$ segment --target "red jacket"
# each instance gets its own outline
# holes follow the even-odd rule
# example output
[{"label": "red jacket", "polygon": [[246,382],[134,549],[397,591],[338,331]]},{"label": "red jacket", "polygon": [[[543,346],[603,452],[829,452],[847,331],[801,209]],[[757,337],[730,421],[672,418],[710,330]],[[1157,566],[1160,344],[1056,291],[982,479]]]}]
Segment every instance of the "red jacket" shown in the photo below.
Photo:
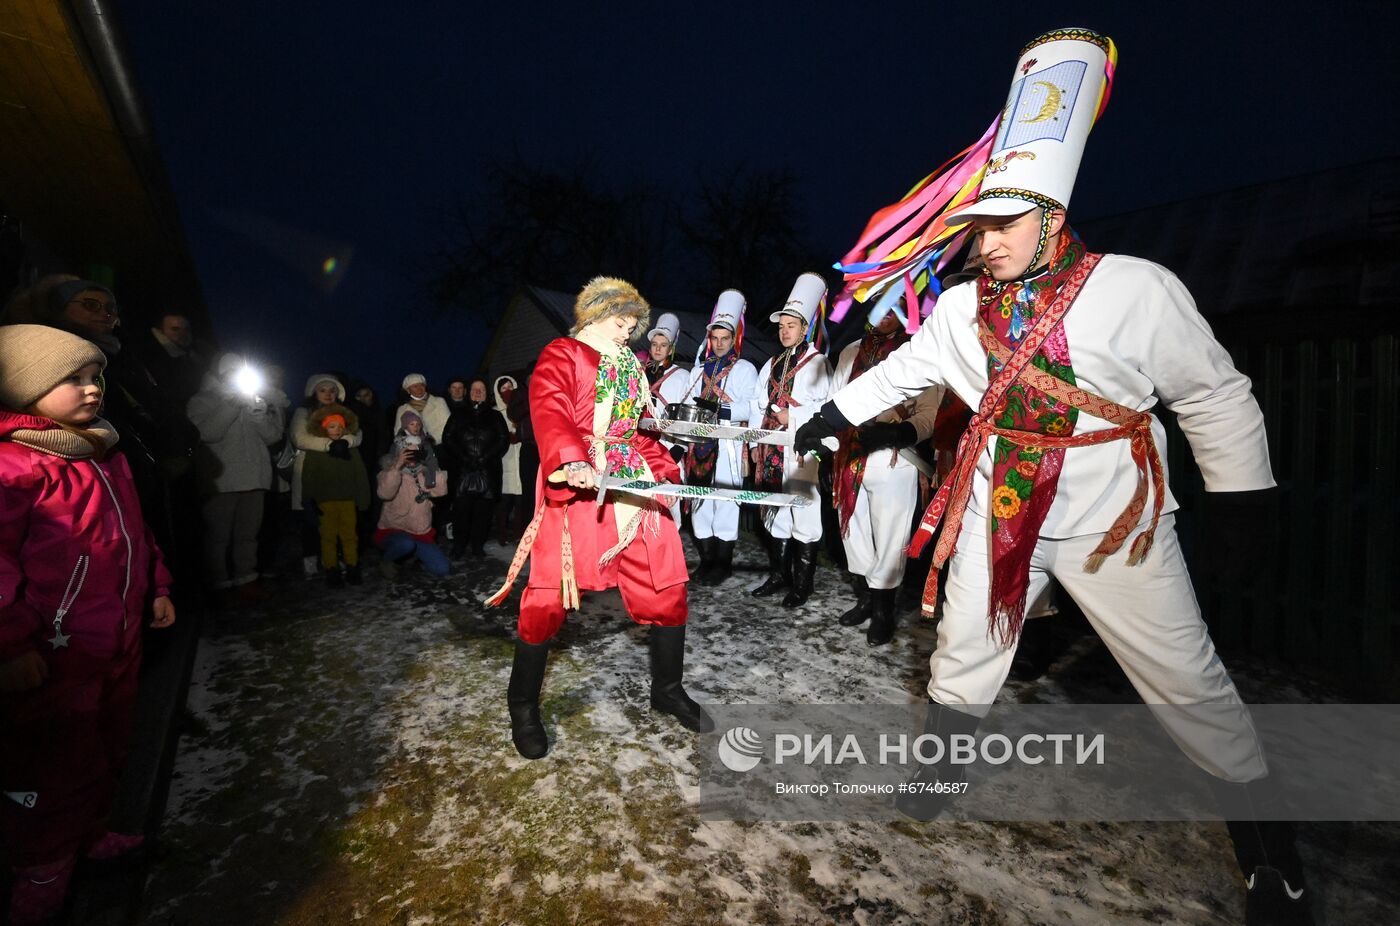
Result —
[{"label": "red jacket", "polygon": [[[148,601],[169,594],[171,578],[142,516],[129,465],[123,455],[116,452],[103,461],[68,459],[12,442],[11,435],[17,429],[47,430],[58,426],[49,420],[0,409],[0,661],[6,661],[32,649],[70,665],[79,663],[97,667],[138,650]],[[67,647],[53,647],[54,619],[65,606],[60,631],[70,637]]]},{"label": "red jacket", "polygon": [[[529,382],[530,417],[540,455],[538,500],[546,509],[532,552],[528,586],[536,588],[560,587],[562,530],[566,508],[577,584],[581,590],[602,590],[617,585],[617,558],[601,568],[597,559],[618,541],[616,521],[611,501],[598,508],[593,491],[579,492],[562,483],[550,483],[547,477],[565,463],[589,458],[600,356],[594,349],[573,338],[559,338],[544,347]],[[689,580],[678,528],[667,509],[662,508],[659,533],[643,528],[632,542],[646,545],[653,589],[660,590]],[[678,483],[680,470],[661,443],[639,431],[633,441],[645,458],[655,480]]]}]

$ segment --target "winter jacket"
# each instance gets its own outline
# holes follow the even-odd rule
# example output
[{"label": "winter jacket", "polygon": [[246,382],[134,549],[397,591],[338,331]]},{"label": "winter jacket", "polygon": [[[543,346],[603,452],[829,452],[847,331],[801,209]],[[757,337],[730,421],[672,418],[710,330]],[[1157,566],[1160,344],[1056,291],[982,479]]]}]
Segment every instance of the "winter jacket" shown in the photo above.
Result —
[{"label": "winter jacket", "polygon": [[[294,510],[302,510],[302,474],[305,467],[305,451],[327,451],[331,442],[323,436],[317,436],[306,428],[311,410],[310,405],[303,405],[294,412],[288,428],[289,437],[295,447],[299,450],[293,470],[291,503]],[[311,376],[307,381],[304,394],[308,402],[312,401],[318,383],[329,381],[335,382],[337,389],[337,401],[345,402],[345,388],[334,375],[321,373]],[[345,436],[352,448],[360,446],[362,436],[359,432]]]},{"label": "winter jacket", "polygon": [[[439,454],[454,480],[453,492],[455,496],[471,495],[500,496],[502,483],[502,457],[509,444],[509,434],[504,417],[487,403],[473,403],[471,407],[457,412],[448,420]],[[481,475],[485,477],[485,493],[479,491]]]},{"label": "winter jacket", "polygon": [[431,489],[426,488],[421,467],[400,469],[392,463],[379,472],[377,479],[377,495],[384,502],[377,527],[382,531],[398,531],[429,540],[433,537],[432,517],[433,507],[428,498],[444,496],[447,492],[446,481],[440,478]]},{"label": "winter jacket", "polygon": [[190,399],[185,413],[199,431],[202,443],[196,454],[196,473],[201,494],[269,489],[272,483],[272,467],[268,447],[278,441],[282,434],[283,424],[281,412],[276,404],[242,395],[212,374],[207,374],[200,391]]},{"label": "winter jacket", "polygon": [[[303,472],[303,505],[310,499],[316,502],[333,501],[354,501],[358,511],[366,511],[370,503],[370,492],[367,473],[360,456],[352,452],[342,456],[334,455],[329,448],[331,440],[327,439],[327,451],[306,451]],[[334,406],[346,419],[346,441],[351,435],[358,436],[358,419],[354,413],[340,406]],[[306,427],[308,436],[326,439],[317,412],[311,412]]]},{"label": "winter jacket", "polygon": [[[0,409],[0,589],[0,663],[35,649],[48,660],[55,671],[95,673],[119,659],[139,652],[143,622],[149,601],[168,594],[172,581],[141,511],[131,470],[123,453],[115,452],[102,461],[68,459],[12,441],[15,429],[50,430],[58,427],[50,420]],[[65,646],[52,645],[56,632],[69,637]]]},{"label": "winter jacket", "polygon": [[[445,429],[451,413],[446,400],[439,396],[429,395],[422,410],[417,412],[423,420],[425,430],[439,445],[443,442]],[[391,429],[396,432],[401,428],[403,414],[408,411],[416,411],[409,402],[405,402],[396,409]]]}]

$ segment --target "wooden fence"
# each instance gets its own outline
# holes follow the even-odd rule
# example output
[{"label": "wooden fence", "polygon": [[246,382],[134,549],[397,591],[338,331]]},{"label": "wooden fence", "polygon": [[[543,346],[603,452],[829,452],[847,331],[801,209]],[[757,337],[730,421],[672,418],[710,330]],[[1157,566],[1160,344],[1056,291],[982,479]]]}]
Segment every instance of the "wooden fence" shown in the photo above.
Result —
[{"label": "wooden fence", "polygon": [[[1344,336],[1279,330],[1284,326],[1235,324],[1218,331],[1240,369],[1250,376],[1266,420],[1274,474],[1281,488],[1277,535],[1256,537],[1248,560],[1221,571],[1193,567],[1206,616],[1223,651],[1244,651],[1337,683],[1355,696],[1389,700],[1400,694],[1400,673],[1397,669],[1397,584],[1395,528],[1400,515],[1396,457],[1396,429],[1400,422],[1400,341],[1393,332]],[[1180,502],[1183,544],[1199,558],[1201,549],[1200,478],[1181,432],[1169,423],[1169,464],[1173,490]]]}]

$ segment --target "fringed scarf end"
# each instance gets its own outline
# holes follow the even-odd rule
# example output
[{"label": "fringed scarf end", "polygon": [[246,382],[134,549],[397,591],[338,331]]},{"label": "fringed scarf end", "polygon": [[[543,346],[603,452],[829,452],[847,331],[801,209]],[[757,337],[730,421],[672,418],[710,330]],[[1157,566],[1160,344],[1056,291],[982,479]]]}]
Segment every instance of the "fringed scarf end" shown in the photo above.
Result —
[{"label": "fringed scarf end", "polygon": [[1126,564],[1131,567],[1141,564],[1151,552],[1155,541],[1154,530],[1149,529],[1138,537],[1133,543],[1130,549],[1130,554]]}]

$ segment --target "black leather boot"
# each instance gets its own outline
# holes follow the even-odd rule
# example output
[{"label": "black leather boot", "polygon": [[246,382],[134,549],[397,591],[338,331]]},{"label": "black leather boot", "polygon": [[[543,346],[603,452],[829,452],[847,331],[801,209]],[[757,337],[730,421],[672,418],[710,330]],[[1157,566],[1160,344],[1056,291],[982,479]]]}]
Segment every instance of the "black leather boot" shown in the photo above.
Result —
[{"label": "black leather boot", "polygon": [[539,711],[539,698],[549,650],[549,643],[533,644],[517,641],[507,697],[514,745],[521,756],[528,759],[539,759],[547,753],[549,744]]},{"label": "black leather boot", "polygon": [[732,576],[733,553],[736,541],[728,541],[712,538],[714,552],[713,565],[702,584],[710,586],[720,585]]},{"label": "black leather boot", "polygon": [[765,532],[761,534],[768,558],[769,569],[768,575],[764,582],[749,592],[753,597],[768,597],[791,585],[793,564],[792,559],[796,542],[777,539]]},{"label": "black leather boot", "polygon": [[653,709],[673,716],[687,729],[700,734],[714,731],[715,724],[703,707],[691,699],[683,688],[685,625],[667,627],[652,625],[649,630],[651,685],[650,704]]},{"label": "black leather boot", "polygon": [[896,621],[894,611],[899,588],[870,590],[872,617],[865,637],[869,646],[879,646],[887,644],[892,640],[895,633]]},{"label": "black leather boot", "polygon": [[1243,784],[1222,781],[1211,776],[1211,786],[1232,840],[1237,861],[1246,884],[1246,926],[1309,926],[1313,924],[1302,864],[1296,848],[1294,825],[1291,821],[1253,819],[1277,810],[1278,800],[1269,778]]},{"label": "black leather boot", "polygon": [[793,608],[804,605],[813,593],[817,553],[821,545],[820,541],[812,543],[802,543],[795,541],[789,541],[795,549],[792,559],[792,586],[782,603],[784,607]]},{"label": "black leather boot", "polygon": [[842,626],[857,626],[871,617],[871,602],[870,591],[864,576],[855,576],[854,584],[856,595],[856,603],[838,618],[838,623]]},{"label": "black leather boot", "polygon": [[[951,763],[950,758],[951,746],[950,737],[957,735],[974,735],[980,723],[980,718],[945,706],[931,699],[928,705],[923,733],[937,737],[944,743],[940,761],[929,764],[920,763],[917,772],[909,781],[909,790],[896,796],[895,807],[900,813],[913,819],[927,822],[936,818],[957,795],[949,791],[938,792],[939,784],[945,787],[964,783],[966,776],[966,765]],[[919,750],[925,754],[933,754],[936,749],[931,742]]]},{"label": "black leather boot", "polygon": [[691,580],[694,584],[705,585],[709,584],[708,580],[714,566],[716,547],[716,539],[712,537],[705,538],[695,538],[695,545],[700,557],[700,561]]}]

